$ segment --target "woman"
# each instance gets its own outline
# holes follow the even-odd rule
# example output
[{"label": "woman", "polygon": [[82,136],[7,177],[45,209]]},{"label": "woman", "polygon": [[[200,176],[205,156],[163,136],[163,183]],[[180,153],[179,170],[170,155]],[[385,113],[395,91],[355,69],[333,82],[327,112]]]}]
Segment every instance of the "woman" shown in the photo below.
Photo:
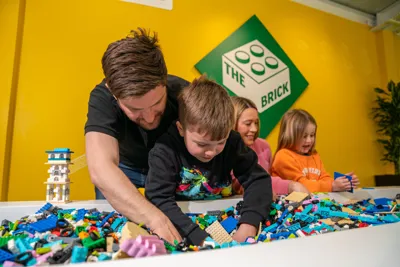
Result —
[{"label": "woman", "polygon": [[[246,98],[235,96],[232,97],[236,115],[236,120],[235,131],[239,132],[245,144],[254,150],[258,157],[258,164],[263,167],[266,171],[270,173],[270,169],[272,162],[272,155],[270,147],[267,141],[258,137],[259,131],[259,119],[256,105],[250,100]],[[295,191],[309,193],[309,191],[300,183],[288,180],[285,180],[276,176],[271,177],[272,184],[272,188],[274,195],[284,195]],[[232,173],[233,179],[232,185],[233,191],[237,194],[243,194],[243,188]]]}]

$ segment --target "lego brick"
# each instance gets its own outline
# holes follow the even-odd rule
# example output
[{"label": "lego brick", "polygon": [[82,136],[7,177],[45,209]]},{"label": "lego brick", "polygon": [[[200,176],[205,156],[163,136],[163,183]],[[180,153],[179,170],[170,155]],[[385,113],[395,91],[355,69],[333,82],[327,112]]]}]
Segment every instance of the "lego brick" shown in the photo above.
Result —
[{"label": "lego brick", "polygon": [[222,244],[226,242],[232,242],[233,239],[231,237],[225,230],[218,221],[215,221],[215,222],[206,228],[205,230],[217,243]]},{"label": "lego brick", "polygon": [[238,221],[232,217],[231,216],[224,220],[220,223],[222,227],[226,230],[226,232],[230,234],[236,227],[238,223]]},{"label": "lego brick", "polygon": [[306,199],[309,195],[307,193],[297,192],[292,192],[292,193],[288,195],[285,199],[285,200],[290,201],[297,202],[301,202]]},{"label": "lego brick", "polygon": [[121,235],[120,243],[124,242],[127,239],[135,239],[140,235],[144,236],[149,235],[150,235],[146,230],[136,224],[132,222],[127,222],[123,227],[121,233],[122,237]]}]

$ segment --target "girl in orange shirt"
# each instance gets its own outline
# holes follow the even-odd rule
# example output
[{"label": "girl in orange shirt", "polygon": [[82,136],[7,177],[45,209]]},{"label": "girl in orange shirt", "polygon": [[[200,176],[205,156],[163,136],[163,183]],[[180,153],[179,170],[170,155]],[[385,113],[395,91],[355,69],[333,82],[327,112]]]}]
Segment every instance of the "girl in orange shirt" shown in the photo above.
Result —
[{"label": "girl in orange shirt", "polygon": [[334,180],[325,169],[320,156],[315,149],[317,125],[315,120],[307,111],[299,109],[294,109],[285,113],[281,121],[277,152],[276,153],[273,161],[271,173],[272,176],[279,176],[285,179],[296,181],[304,185],[311,192],[349,191],[351,187],[356,188],[359,184],[358,177],[352,173],[345,174],[353,176],[351,182],[345,177],[340,177]]}]

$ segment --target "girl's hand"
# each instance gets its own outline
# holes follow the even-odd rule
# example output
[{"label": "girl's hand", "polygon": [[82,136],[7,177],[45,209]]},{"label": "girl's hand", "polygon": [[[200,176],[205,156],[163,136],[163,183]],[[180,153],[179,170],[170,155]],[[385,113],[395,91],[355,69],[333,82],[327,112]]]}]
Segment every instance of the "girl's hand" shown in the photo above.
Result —
[{"label": "girl's hand", "polygon": [[351,189],[351,184],[349,180],[344,176],[343,177],[337,178],[337,179],[333,181],[332,186],[332,191],[334,192],[338,192],[347,191]]},{"label": "girl's hand", "polygon": [[358,178],[357,175],[354,174],[354,172],[351,172],[346,174],[347,175],[353,176],[352,177],[351,183],[354,190],[355,189],[359,186],[360,183]]}]

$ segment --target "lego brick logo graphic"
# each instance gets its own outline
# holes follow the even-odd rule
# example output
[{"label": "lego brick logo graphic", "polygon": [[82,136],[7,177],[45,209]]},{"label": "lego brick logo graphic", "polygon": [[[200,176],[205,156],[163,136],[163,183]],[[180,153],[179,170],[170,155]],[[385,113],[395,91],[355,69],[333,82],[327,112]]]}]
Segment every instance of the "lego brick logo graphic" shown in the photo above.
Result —
[{"label": "lego brick logo graphic", "polygon": [[230,95],[235,95],[245,97],[252,100],[256,104],[260,119],[260,138],[266,138],[280,120],[283,115],[296,101],[301,95],[307,87],[308,83],[289,57],[259,19],[254,15],[234,32],[224,40],[195,65],[196,69],[225,87]]},{"label": "lego brick logo graphic", "polygon": [[222,55],[222,59],[223,85],[228,88],[237,95],[246,97],[252,100],[257,106],[259,113],[264,111],[290,95],[290,79],[289,68],[275,55],[266,47],[257,40],[255,40]]}]

